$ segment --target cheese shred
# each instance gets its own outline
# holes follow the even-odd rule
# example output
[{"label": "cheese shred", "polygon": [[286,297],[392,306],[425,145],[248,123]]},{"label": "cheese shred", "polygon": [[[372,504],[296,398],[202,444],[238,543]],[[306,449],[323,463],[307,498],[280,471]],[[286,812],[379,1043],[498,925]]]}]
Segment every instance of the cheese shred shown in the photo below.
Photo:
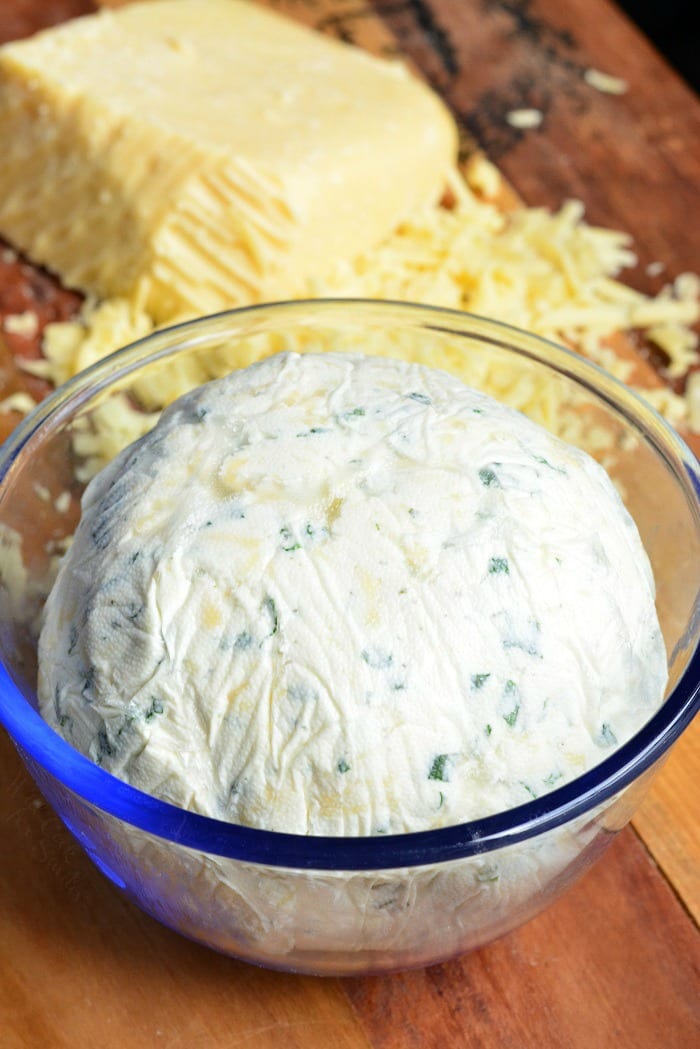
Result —
[{"label": "cheese shred", "polygon": [[[681,377],[698,359],[698,339],[690,327],[700,316],[700,280],[693,274],[684,274],[651,298],[618,281],[620,271],[638,262],[628,234],[586,224],[583,203],[571,199],[554,213],[539,207],[520,207],[508,213],[490,199],[498,193],[497,170],[486,161],[466,168],[471,185],[456,171],[449,181],[450,206],[429,206],[411,216],[373,250],[351,260],[334,261],[322,279],[308,280],[302,297],[351,297],[410,301],[462,310],[498,320],[576,348],[624,382],[630,382],[636,366],[613,350],[609,341],[618,333],[636,329],[668,357],[667,378]],[[62,382],[119,347],[147,335],[157,327],[153,318],[131,301],[119,298],[87,303],[79,320],[48,325],[44,335],[45,371],[56,384]],[[128,434],[140,435],[153,422],[123,397],[115,420],[115,408],[96,423],[83,450],[99,460]],[[159,376],[158,387],[140,390],[142,405],[154,413],[190,387],[194,378],[205,379],[219,374],[214,367],[211,374]],[[665,387],[639,390],[674,426],[687,427],[691,421],[686,400]],[[185,319],[180,315],[168,318],[168,324]]]}]

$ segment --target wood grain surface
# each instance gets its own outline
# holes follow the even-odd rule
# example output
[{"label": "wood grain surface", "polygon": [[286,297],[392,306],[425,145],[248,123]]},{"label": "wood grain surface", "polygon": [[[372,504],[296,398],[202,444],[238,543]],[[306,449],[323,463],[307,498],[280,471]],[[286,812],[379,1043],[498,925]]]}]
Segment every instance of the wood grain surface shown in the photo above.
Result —
[{"label": "wood grain surface", "polygon": [[[601,861],[568,895],[534,921],[491,946],[448,964],[397,976],[325,980],[266,972],[218,956],[161,927],[126,901],[94,868],[40,797],[6,736],[0,736],[0,1047],[10,1049],[143,1046],[377,1049],[413,1047],[689,1049],[700,1044],[700,817],[697,786],[700,769],[700,724],[687,731],[656,780],[631,829],[624,830]],[[404,53],[449,103],[463,128],[465,150],[479,145],[497,164],[526,203],[556,206],[573,195],[585,201],[590,220],[632,232],[641,263],[628,280],[648,292],[685,270],[700,270],[695,232],[700,200],[700,104],[614,6],[603,0],[267,0],[269,6],[382,54]],[[0,314],[36,310],[42,325],[77,311],[80,297],[59,290],[50,278],[0,250]],[[94,7],[88,0],[1,0],[0,40],[16,38]],[[38,396],[44,389],[15,367],[15,358],[38,353],[38,338],[7,335],[0,345],[0,390],[29,389]],[[631,89],[622,97],[604,95],[585,84],[582,74],[589,66],[624,77]],[[539,130],[519,131],[505,122],[506,112],[531,105],[546,114]],[[664,361],[632,338],[648,377],[663,377]],[[663,262],[663,272],[652,278],[645,269],[651,262]],[[16,420],[5,415],[1,437]]]}]

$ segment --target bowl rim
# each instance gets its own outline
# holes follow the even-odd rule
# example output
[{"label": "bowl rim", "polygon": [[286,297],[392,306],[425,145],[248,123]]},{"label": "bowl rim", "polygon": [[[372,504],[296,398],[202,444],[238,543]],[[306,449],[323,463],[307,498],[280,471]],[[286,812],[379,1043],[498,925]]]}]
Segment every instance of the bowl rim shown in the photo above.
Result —
[{"label": "bowl rim", "polygon": [[[483,854],[538,836],[595,810],[660,761],[700,708],[700,602],[692,624],[696,644],[683,674],[657,712],[632,738],[584,774],[535,800],[483,818],[437,829],[403,834],[361,837],[307,836],[248,827],[203,816],[152,797],[100,768],[56,733],[27,700],[0,661],[0,719],[31,771],[38,772],[41,789],[52,790],[39,771],[44,770],[80,799],[104,813],[180,846],[235,860],[277,868],[328,871],[368,871],[426,866]],[[633,423],[665,461],[684,488],[700,524],[700,467],[694,454],[663,418],[645,401],[603,369],[561,345],[499,321],[456,310],[388,300],[348,299],[306,299],[261,304],[223,311],[160,329],[101,359],[53,391],[25,419],[0,448],[0,502],[5,494],[5,480],[33,436],[51,421],[59,421],[82,396],[90,399],[143,364],[197,345],[222,328],[260,321],[271,311],[275,317],[311,310],[321,319],[341,310],[361,310],[367,315],[399,314],[426,328],[463,336],[474,335],[545,364],[549,369],[585,387]],[[672,454],[686,471],[680,472]]]}]

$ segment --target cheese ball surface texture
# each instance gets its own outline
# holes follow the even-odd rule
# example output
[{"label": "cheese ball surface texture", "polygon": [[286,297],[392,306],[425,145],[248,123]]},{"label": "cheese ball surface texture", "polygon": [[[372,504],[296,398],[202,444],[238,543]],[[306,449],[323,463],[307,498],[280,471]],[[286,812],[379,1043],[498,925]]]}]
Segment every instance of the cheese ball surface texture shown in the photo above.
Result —
[{"label": "cheese ball surface texture", "polygon": [[154,796],[206,815],[255,827],[305,834],[364,835],[418,831],[477,818],[516,806],[561,785],[598,762],[640,728],[662,701],[667,671],[650,567],[634,524],[604,471],[594,461],[511,410],[444,373],[402,361],[349,354],[280,354],[200,388],[169,407],[153,431],[120,454],[85,490],[81,523],[46,606],[39,651],[41,713],[69,742],[110,772]]}]

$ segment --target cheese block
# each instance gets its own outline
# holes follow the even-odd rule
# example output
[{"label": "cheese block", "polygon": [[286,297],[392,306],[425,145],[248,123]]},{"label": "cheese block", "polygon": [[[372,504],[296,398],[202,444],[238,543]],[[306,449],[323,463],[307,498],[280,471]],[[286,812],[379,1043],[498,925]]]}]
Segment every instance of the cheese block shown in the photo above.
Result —
[{"label": "cheese block", "polygon": [[153,0],[111,12],[103,11],[0,49],[0,232],[33,259],[55,270],[66,284],[101,297],[124,296],[161,322],[180,312],[208,312],[234,305],[291,296],[336,260],[354,257],[378,243],[404,218],[440,197],[456,154],[456,127],[440,100],[398,63],[379,60],[256,6],[236,0]]}]

